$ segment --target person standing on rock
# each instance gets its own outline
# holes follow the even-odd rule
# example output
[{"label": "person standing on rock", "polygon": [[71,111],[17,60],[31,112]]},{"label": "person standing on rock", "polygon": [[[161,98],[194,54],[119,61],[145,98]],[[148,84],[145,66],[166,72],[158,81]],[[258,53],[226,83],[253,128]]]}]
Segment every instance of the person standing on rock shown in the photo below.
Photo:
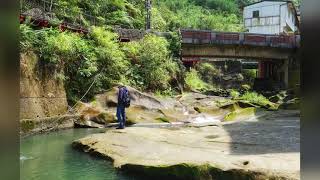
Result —
[{"label": "person standing on rock", "polygon": [[125,86],[121,85],[119,85],[118,88],[118,100],[117,109],[117,113],[116,113],[119,124],[119,127],[116,129],[124,129],[125,127],[126,117],[125,108],[128,108],[130,105],[130,95],[128,90]]}]

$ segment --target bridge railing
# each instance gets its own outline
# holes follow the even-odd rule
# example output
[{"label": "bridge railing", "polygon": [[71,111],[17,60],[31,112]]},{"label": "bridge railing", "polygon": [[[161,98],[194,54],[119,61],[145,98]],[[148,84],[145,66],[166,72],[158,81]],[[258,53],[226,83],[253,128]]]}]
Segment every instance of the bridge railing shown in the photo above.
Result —
[{"label": "bridge railing", "polygon": [[300,35],[280,35],[258,34],[249,33],[229,32],[220,32],[201,30],[181,30],[182,42],[184,44],[222,44],[243,45],[264,46],[282,48],[295,48],[300,46]]},{"label": "bridge railing", "polygon": [[[54,24],[60,28],[63,31],[67,29],[75,32],[84,33],[88,33],[90,28],[88,26],[97,25],[98,21],[96,17],[84,12],[84,11],[76,13],[72,12],[68,12],[67,8],[61,5],[56,3],[55,0],[20,0],[20,23],[24,23],[28,17],[30,18],[31,24],[42,27],[46,27],[50,26]],[[119,40],[123,42],[127,42],[133,40],[141,39],[145,35],[145,31],[134,29],[123,29],[118,27],[114,27],[114,30],[119,34]]]},{"label": "bridge railing", "polygon": [[20,16],[26,17],[27,16],[31,17],[33,20],[40,21],[48,21],[53,22],[59,20],[61,21],[61,23],[71,27],[78,28],[83,27],[81,28],[88,27],[91,25],[96,25],[97,21],[96,17],[86,13],[82,12],[72,12],[66,7],[56,3],[54,0],[20,0]]}]

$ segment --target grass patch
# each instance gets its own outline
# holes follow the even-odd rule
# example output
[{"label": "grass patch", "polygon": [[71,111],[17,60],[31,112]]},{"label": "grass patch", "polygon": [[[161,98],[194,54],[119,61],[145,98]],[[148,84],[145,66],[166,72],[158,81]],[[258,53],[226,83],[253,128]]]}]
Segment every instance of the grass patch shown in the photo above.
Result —
[{"label": "grass patch", "polygon": [[164,122],[170,123],[169,122],[171,121],[165,117],[158,117],[157,120]]},{"label": "grass patch", "polygon": [[198,73],[195,69],[191,69],[190,71],[186,73],[185,81],[187,88],[189,88],[191,90],[204,90],[209,88],[209,85],[200,79],[200,77]]},{"label": "grass patch", "polygon": [[236,98],[236,100],[240,100],[248,102],[259,106],[262,107],[272,110],[276,110],[278,109],[278,105],[275,103],[273,103],[270,101],[264,96],[255,92],[247,92],[238,98]]},{"label": "grass patch", "polygon": [[30,120],[25,120],[27,121],[21,121],[20,126],[22,131],[24,132],[28,132],[35,128],[35,122]]},{"label": "grass patch", "polygon": [[250,107],[248,108],[241,109],[234,111],[233,111],[227,114],[224,118],[225,121],[231,121],[243,118],[245,117],[246,118],[252,116],[256,113],[256,108],[252,107]]}]

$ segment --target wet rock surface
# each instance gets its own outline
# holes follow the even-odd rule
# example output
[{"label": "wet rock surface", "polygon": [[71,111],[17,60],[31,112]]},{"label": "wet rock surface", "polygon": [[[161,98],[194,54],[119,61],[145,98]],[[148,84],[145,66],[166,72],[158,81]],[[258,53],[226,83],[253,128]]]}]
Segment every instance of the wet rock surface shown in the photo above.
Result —
[{"label": "wet rock surface", "polygon": [[44,118],[24,119],[20,120],[20,136],[22,137],[26,137],[30,135],[41,133],[58,130],[65,129],[73,128],[74,126],[74,122],[79,120],[80,117],[77,115],[66,115],[62,116],[56,116]]},{"label": "wet rock surface", "polygon": [[[213,96],[196,93],[189,93],[174,97],[166,97],[160,98],[144,93],[140,92],[134,88],[128,87],[131,98],[131,106],[126,109],[127,125],[143,123],[171,123],[175,122],[190,123],[204,123],[217,122],[223,119],[223,118],[229,110],[222,109],[218,107],[216,101],[223,99],[223,97]],[[79,103],[76,110],[81,116],[82,121],[76,122],[89,128],[88,124],[94,124],[93,128],[97,127],[95,123],[102,125],[105,125],[118,122],[116,116],[117,96],[118,88],[114,87],[106,92],[96,95],[94,103]],[[87,123],[83,121],[88,121]]]},{"label": "wet rock surface", "polygon": [[121,130],[108,130],[104,133],[91,135],[73,142],[73,147],[95,155],[109,159],[113,161],[114,166],[129,173],[138,174],[155,178],[188,179],[299,179],[300,167],[300,121],[297,112],[287,111],[281,111],[259,119],[255,118],[245,121],[236,122],[219,126],[160,128],[132,127]]}]

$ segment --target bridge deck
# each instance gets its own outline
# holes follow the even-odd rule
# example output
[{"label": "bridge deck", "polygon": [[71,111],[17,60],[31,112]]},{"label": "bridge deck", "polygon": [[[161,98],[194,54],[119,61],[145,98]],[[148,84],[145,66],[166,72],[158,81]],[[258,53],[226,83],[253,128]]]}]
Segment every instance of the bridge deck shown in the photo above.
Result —
[{"label": "bridge deck", "polygon": [[233,32],[219,32],[215,31],[195,30],[181,30],[182,44],[211,44],[234,45],[243,45],[262,46],[266,47],[285,48],[298,48],[300,45],[300,35],[280,35],[258,34],[249,33]]},{"label": "bridge deck", "polygon": [[259,34],[236,32],[221,32],[202,30],[181,30],[182,42],[182,50],[181,54],[183,62],[192,62],[199,61],[204,59],[219,58],[238,58],[262,60],[271,59],[287,59],[291,57],[294,53],[300,46],[300,35],[279,35]]}]

